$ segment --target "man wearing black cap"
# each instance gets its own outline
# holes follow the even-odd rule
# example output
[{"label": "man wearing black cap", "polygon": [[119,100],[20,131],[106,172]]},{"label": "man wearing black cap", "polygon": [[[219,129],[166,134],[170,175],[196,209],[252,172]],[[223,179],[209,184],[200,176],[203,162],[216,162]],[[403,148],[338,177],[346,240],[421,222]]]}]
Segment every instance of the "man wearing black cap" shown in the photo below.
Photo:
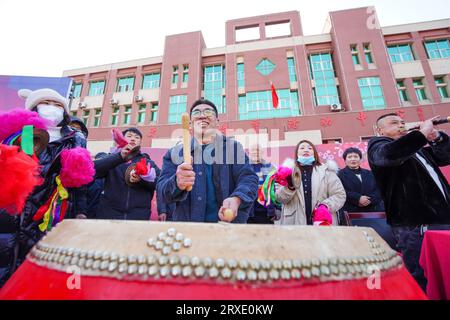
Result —
[{"label": "man wearing black cap", "polygon": [[[100,201],[96,215],[96,219],[144,220],[149,220],[151,213],[151,203],[156,186],[156,180],[159,175],[160,170],[147,154],[141,154],[140,149],[142,138],[142,133],[136,128],[130,128],[123,131],[124,138],[128,141],[128,144],[117,152],[98,160],[94,161],[96,172],[96,178],[105,178],[104,190],[104,194]],[[135,171],[129,169],[144,158],[146,163],[150,167],[147,175],[138,175]]]},{"label": "man wearing black cap", "polygon": [[241,144],[223,135],[217,129],[218,121],[218,114],[216,106],[208,100],[200,99],[193,104],[190,110],[191,127],[193,128],[194,137],[191,141],[191,148],[190,152],[194,164],[183,163],[183,145],[179,144],[167,152],[163,160],[163,167],[158,183],[158,192],[166,203],[177,205],[173,214],[173,221],[212,222],[224,221],[238,223],[246,223],[249,212],[257,195],[258,179],[251,166]]}]

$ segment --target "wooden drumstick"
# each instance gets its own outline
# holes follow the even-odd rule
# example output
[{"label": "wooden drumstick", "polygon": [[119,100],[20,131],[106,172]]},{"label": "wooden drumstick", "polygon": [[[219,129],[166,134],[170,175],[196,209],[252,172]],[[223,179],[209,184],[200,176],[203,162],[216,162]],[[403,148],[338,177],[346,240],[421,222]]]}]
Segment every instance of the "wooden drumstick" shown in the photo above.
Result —
[{"label": "wooden drumstick", "polygon": [[[190,121],[189,114],[185,112],[185,113],[182,114],[182,119],[183,139],[183,152],[184,162],[190,164],[191,164],[191,157],[190,153],[191,145],[190,146],[191,141],[190,132],[189,133]],[[188,186],[185,191],[190,191],[192,190],[192,186]]]}]

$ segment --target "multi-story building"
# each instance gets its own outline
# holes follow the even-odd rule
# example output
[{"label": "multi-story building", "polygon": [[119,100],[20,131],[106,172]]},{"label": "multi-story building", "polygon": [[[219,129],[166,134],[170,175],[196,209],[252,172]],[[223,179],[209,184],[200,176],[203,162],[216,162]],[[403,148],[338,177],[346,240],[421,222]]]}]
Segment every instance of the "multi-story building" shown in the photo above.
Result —
[{"label": "multi-story building", "polygon": [[[374,123],[377,117],[386,112],[396,112],[411,124],[435,115],[447,116],[450,111],[449,85],[450,77],[450,19],[421,22],[403,25],[380,27],[373,7],[330,12],[324,34],[303,36],[299,11],[294,11],[226,21],[226,43],[223,47],[207,48],[200,31],[166,36],[163,56],[64,71],[63,75],[71,77],[74,81],[71,111],[85,121],[90,131],[89,148],[94,151],[107,150],[111,145],[111,127],[139,126],[145,134],[143,143],[145,147],[166,148],[174,144],[177,137],[173,132],[180,127],[181,114],[199,97],[206,97],[218,106],[221,130],[238,138],[249,135],[248,129],[257,130],[260,138],[277,143],[282,146],[293,146],[302,138],[307,138],[316,143],[345,142],[360,142],[374,136]],[[279,99],[279,106],[275,109],[272,102],[271,83],[275,86]]]}]

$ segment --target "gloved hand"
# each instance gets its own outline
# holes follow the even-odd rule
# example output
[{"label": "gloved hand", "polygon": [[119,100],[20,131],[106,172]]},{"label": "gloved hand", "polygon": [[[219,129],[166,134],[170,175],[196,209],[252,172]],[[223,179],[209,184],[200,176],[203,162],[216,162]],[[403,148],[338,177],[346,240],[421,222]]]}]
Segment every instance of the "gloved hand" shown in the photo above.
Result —
[{"label": "gloved hand", "polygon": [[148,182],[154,182],[156,178],[156,172],[154,168],[150,168],[148,174],[146,175],[141,175],[142,180],[144,180]]},{"label": "gloved hand", "polygon": [[113,139],[119,149],[124,148],[128,143],[128,142],[124,137],[122,133],[119,129],[115,128],[113,130],[112,128],[112,133]]},{"label": "gloved hand", "polygon": [[328,226],[332,225],[332,215],[327,206],[322,204],[319,205],[319,206],[315,208],[312,214],[313,225]]},{"label": "gloved hand", "polygon": [[290,189],[294,190],[295,188],[294,183],[293,185],[292,175],[290,175],[286,177],[287,185]]},{"label": "gloved hand", "polygon": [[292,173],[292,169],[287,167],[284,167],[280,166],[277,171],[275,175],[275,181],[282,186],[284,186],[288,185],[288,183],[287,178],[290,177],[292,183],[292,176],[291,178]]}]

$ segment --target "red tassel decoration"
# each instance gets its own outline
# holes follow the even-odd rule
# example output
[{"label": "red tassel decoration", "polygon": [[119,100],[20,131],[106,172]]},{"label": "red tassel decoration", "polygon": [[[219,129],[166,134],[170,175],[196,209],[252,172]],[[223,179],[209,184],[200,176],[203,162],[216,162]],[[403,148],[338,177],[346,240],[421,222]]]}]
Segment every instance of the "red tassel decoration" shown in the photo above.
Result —
[{"label": "red tassel decoration", "polygon": [[26,199],[36,186],[40,185],[43,180],[39,175],[39,167],[38,163],[25,153],[19,150],[19,147],[15,146],[9,146],[0,144],[0,184],[1,188],[0,197],[0,208],[5,209],[10,214],[20,214],[23,209]]}]

